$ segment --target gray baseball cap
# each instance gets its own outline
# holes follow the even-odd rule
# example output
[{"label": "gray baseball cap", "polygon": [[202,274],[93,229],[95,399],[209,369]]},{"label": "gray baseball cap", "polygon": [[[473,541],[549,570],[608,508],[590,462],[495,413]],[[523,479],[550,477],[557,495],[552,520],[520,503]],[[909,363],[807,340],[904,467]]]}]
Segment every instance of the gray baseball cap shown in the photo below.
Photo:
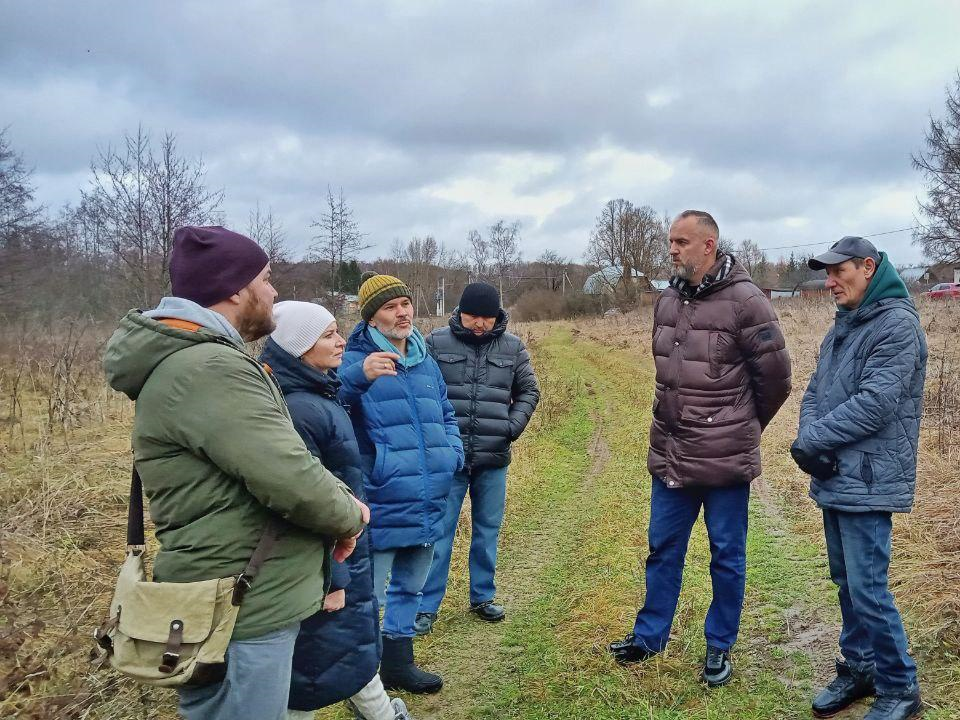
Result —
[{"label": "gray baseball cap", "polygon": [[810,259],[807,265],[814,270],[822,270],[831,265],[837,265],[854,258],[873,258],[878,264],[881,258],[879,253],[873,244],[864,238],[855,236],[845,236],[830,247],[829,251]]}]

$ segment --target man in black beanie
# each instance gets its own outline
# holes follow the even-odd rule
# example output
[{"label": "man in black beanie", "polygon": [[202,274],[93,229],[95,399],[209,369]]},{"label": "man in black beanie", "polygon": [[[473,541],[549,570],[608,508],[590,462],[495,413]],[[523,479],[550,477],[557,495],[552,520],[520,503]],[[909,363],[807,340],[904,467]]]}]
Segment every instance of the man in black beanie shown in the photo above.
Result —
[{"label": "man in black beanie", "polygon": [[447,327],[436,330],[426,338],[428,350],[439,364],[457,418],[466,456],[465,468],[455,475],[447,505],[443,537],[436,543],[432,566],[425,586],[416,624],[418,634],[429,634],[446,590],[453,541],[463,502],[468,490],[471,498],[472,537],[469,559],[470,585],[470,609],[485,621],[496,622],[505,618],[504,607],[495,603],[495,572],[498,538],[504,514],[507,470],[511,457],[510,447],[526,427],[539,401],[540,393],[528,353],[519,337],[507,332],[508,314],[501,308],[498,290],[487,283],[478,282],[467,285]]}]

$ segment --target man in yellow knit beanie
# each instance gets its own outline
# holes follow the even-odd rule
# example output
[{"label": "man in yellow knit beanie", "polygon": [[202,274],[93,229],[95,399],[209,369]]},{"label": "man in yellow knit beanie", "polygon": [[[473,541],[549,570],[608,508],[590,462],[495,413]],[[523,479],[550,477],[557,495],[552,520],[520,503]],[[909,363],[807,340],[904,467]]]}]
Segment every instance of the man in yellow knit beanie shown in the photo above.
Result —
[{"label": "man in yellow knit beanie", "polygon": [[413,651],[414,624],[426,578],[432,563],[435,543],[443,536],[444,520],[454,474],[464,466],[464,452],[453,407],[448,399],[445,382],[436,361],[427,352],[425,340],[415,325],[411,290],[395,276],[365,274],[359,293],[362,319],[349,337],[339,372],[341,401],[349,407],[358,442],[371,517],[370,526],[375,592],[383,609],[381,678],[387,689],[400,689],[414,693],[437,692],[442,686],[442,677],[416,667]]}]

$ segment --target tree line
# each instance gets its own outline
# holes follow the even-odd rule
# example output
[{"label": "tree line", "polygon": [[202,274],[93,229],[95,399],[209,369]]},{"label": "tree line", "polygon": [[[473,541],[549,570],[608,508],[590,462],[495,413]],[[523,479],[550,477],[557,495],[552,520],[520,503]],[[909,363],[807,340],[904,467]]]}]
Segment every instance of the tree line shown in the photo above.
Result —
[{"label": "tree line", "polygon": [[[79,202],[52,213],[35,202],[32,171],[10,143],[6,129],[0,130],[0,312],[8,317],[34,316],[52,319],[64,314],[114,317],[131,306],[150,307],[169,289],[169,261],[175,229],[185,224],[224,224],[224,189],[209,188],[202,159],[182,156],[174,133],[165,133],[156,141],[141,127],[114,146],[99,150],[91,161],[87,186],[81,189]],[[413,287],[420,312],[447,311],[467,282],[481,278],[499,287],[507,304],[517,303],[526,293],[560,293],[581,310],[599,310],[604,302],[577,297],[587,277],[599,270],[612,270],[596,274],[608,303],[630,304],[655,281],[670,277],[668,248],[669,214],[619,197],[604,204],[596,219],[581,263],[549,249],[531,261],[522,256],[522,227],[519,221],[502,218],[483,228],[471,229],[463,240],[453,245],[429,235],[391,242],[389,255],[365,262],[360,256],[375,244],[360,227],[342,189],[328,188],[319,213],[311,222],[309,247],[296,258],[284,228],[269,206],[251,208],[244,231],[264,248],[270,258],[281,296],[323,300],[338,308],[357,288],[362,270],[372,268],[400,276]],[[914,241],[933,262],[960,263],[960,72],[947,90],[946,114],[930,118],[922,150],[911,159],[927,184],[927,197],[921,201]],[[733,253],[760,286],[792,289],[811,277],[804,254],[771,260],[754,240],[721,238],[721,249]]]}]

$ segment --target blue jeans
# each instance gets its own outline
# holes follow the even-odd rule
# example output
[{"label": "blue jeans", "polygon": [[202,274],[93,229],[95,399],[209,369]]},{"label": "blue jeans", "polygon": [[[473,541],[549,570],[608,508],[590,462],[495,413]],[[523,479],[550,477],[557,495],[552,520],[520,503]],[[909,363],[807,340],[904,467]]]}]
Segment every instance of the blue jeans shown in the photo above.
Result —
[{"label": "blue jeans", "polygon": [[382,635],[389,637],[415,637],[414,623],[419,609],[422,589],[431,565],[434,549],[434,545],[418,545],[409,547],[395,548],[382,551],[374,551],[372,556],[374,579],[374,588],[378,602],[384,610],[382,625]]},{"label": "blue jeans", "polygon": [[646,564],[646,589],[645,602],[637,615],[634,630],[636,645],[658,652],[666,647],[680,594],[683,570],[690,534],[702,506],[711,550],[710,570],[713,596],[705,621],[705,637],[708,645],[728,650],[737,639],[745,589],[746,569],[746,541],[748,521],[749,484],[718,488],[669,488],[661,479],[654,477],[652,481],[650,521],[648,533],[649,553]]},{"label": "blue jeans", "polygon": [[291,677],[292,659],[300,622],[252,639],[231,641],[227,647],[227,674],[219,683],[193,688],[179,688],[179,713],[186,720],[283,720],[286,716]]},{"label": "blue jeans", "polygon": [[823,509],[823,518],[831,578],[838,587],[842,622],[840,647],[847,664],[858,671],[874,674],[876,688],[879,694],[897,694],[911,690],[916,682],[916,665],[907,652],[907,640],[901,619],[888,586],[888,574],[892,542],[892,517],[890,512],[846,512]]},{"label": "blue jeans", "polygon": [[471,511],[472,531],[469,557],[470,603],[474,605],[493,600],[495,596],[495,575],[498,539],[504,515],[505,503],[507,467],[477,469],[470,473],[457,472],[454,477],[451,492],[448,497],[443,536],[437,543],[432,566],[424,588],[420,612],[436,613],[446,592],[453,543],[463,503],[468,490],[471,498]]}]

